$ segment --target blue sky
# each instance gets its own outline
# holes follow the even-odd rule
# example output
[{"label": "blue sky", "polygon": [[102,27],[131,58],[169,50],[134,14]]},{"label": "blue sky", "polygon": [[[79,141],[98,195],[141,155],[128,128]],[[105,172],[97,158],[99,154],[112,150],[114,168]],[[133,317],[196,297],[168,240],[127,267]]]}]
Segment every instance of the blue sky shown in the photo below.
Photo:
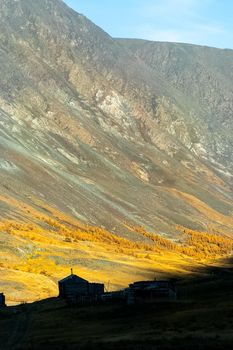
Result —
[{"label": "blue sky", "polygon": [[115,37],[120,37],[141,38],[151,40],[162,41],[182,42],[226,48],[233,48],[233,0],[64,0],[67,4],[78,12],[83,14],[93,21],[111,35]]}]

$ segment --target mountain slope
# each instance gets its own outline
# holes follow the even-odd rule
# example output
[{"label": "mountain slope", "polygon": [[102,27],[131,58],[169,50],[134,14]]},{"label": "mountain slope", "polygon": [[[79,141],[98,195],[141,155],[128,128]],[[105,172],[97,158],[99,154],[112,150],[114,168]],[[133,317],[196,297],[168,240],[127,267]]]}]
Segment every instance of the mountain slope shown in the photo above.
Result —
[{"label": "mountain slope", "polygon": [[[183,110],[187,113],[187,120],[196,125],[196,137],[200,142],[207,157],[218,158],[220,162],[226,163],[232,170],[232,119],[233,105],[232,64],[233,54],[232,50],[222,50],[206,47],[184,44],[156,43],[139,40],[119,40],[119,42],[132,51],[136,57],[139,57],[157,73],[162,74],[164,80],[171,86],[172,86],[180,91],[184,100],[182,106]],[[201,153],[197,155],[205,155]]]},{"label": "mountain slope", "polygon": [[[156,232],[177,240],[183,239],[175,226],[180,225],[198,230],[232,234],[233,212],[232,197],[232,121],[233,117],[231,68],[233,52],[180,44],[156,43],[133,40],[114,39],[83,16],[70,9],[60,0],[0,0],[0,63],[1,70],[0,93],[0,170],[1,250],[5,252],[1,262],[3,266],[15,271],[11,264],[6,264],[10,257],[17,261],[30,259],[46,251],[47,257],[59,261],[61,254],[66,254],[62,247],[63,238],[59,236],[61,228],[53,225],[48,233],[49,218],[63,225],[78,227],[87,224],[98,226],[135,241],[145,240],[134,227],[141,226],[152,232]],[[35,234],[37,243],[31,241],[29,229],[9,229],[9,221],[22,225],[36,225],[39,235]],[[48,243],[45,235],[40,232],[43,228],[57,243]],[[65,263],[68,267],[72,262],[67,258]],[[40,245],[41,233],[45,243]]]}]

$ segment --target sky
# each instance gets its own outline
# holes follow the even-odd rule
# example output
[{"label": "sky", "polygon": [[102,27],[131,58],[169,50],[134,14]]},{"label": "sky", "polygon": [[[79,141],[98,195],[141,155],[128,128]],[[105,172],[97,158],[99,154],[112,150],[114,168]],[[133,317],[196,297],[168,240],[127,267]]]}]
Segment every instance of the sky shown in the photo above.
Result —
[{"label": "sky", "polygon": [[181,42],[225,48],[229,48],[233,49],[233,0],[65,0],[63,1],[78,12],[84,15],[107,32],[113,37],[132,38],[138,38],[159,41]]}]

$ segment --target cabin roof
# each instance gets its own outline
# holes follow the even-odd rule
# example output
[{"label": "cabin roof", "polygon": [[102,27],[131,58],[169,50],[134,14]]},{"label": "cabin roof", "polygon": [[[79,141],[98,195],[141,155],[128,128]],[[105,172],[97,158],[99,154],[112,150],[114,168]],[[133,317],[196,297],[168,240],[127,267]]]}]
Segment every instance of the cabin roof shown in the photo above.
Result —
[{"label": "cabin roof", "polygon": [[151,281],[138,281],[133,283],[129,285],[130,288],[135,289],[155,289],[160,288],[158,289],[165,288],[169,288],[169,290],[172,286],[172,284],[170,281],[166,280],[155,280]]},{"label": "cabin roof", "polygon": [[70,275],[59,281],[59,283],[63,283],[70,280],[75,280],[77,282],[83,283],[82,282],[88,283],[88,281],[74,274],[70,274]]},{"label": "cabin roof", "polygon": [[151,280],[149,281],[137,281],[132,283],[132,285],[147,284],[162,284],[171,282],[168,280]]}]

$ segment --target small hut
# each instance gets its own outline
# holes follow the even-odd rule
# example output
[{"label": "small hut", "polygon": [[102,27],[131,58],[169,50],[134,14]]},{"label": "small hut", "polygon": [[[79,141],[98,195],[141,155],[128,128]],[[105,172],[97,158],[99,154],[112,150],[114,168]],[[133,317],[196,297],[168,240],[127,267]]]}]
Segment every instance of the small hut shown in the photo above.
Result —
[{"label": "small hut", "polygon": [[176,290],[175,285],[173,281],[165,280],[156,280],[152,281],[141,281],[130,284],[128,289],[127,290],[127,298],[128,304],[132,304],[137,301],[141,302],[149,300],[159,301],[164,300],[176,300]]},{"label": "small hut", "polygon": [[59,296],[63,298],[68,298],[73,296],[82,295],[87,295],[88,293],[89,282],[86,280],[74,274],[70,274],[70,275],[63,279],[58,282],[59,288]]},{"label": "small hut", "polygon": [[5,295],[2,293],[0,293],[0,308],[3,307],[5,307],[6,306],[5,301]]},{"label": "small hut", "polygon": [[93,300],[97,300],[103,293],[104,295],[104,284],[95,283],[91,283],[88,281],[74,274],[72,270],[71,269],[71,274],[58,282],[59,290],[59,297],[66,299],[71,302],[74,303],[78,303],[79,301],[83,301],[85,300],[89,302]]}]

